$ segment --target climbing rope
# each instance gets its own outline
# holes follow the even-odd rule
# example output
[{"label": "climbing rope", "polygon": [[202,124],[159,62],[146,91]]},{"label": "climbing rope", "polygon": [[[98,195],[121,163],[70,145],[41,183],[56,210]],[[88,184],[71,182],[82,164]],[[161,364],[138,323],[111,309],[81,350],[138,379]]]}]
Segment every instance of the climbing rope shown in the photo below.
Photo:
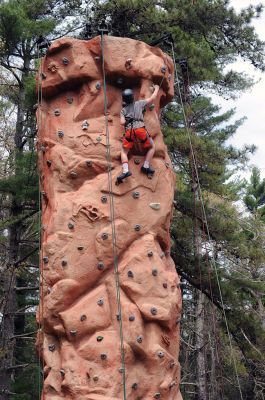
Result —
[{"label": "climbing rope", "polygon": [[114,272],[116,288],[116,297],[118,309],[119,332],[120,340],[120,346],[122,366],[123,399],[126,400],[126,383],[125,358],[124,341],[122,321],[122,314],[120,296],[120,290],[119,271],[118,266],[117,243],[115,221],[114,198],[113,194],[112,181],[112,165],[111,161],[110,140],[108,117],[107,111],[108,105],[107,96],[106,77],[105,70],[104,47],[104,40],[103,33],[101,30],[101,40],[102,62],[103,81],[104,99],[104,112],[105,120],[106,142],[106,157],[107,161],[108,183],[108,190],[110,201],[110,213],[111,221],[112,239],[112,243],[114,262]]},{"label": "climbing rope", "polygon": [[[211,239],[208,221],[204,203],[197,165],[196,158],[193,146],[187,118],[184,106],[177,69],[176,65],[176,61],[173,42],[171,42],[172,55],[174,66],[175,72],[175,76],[178,89],[181,106],[186,130],[188,138],[191,154],[192,161],[198,186],[199,199],[200,199],[203,216],[205,223],[206,232],[209,243],[211,243]],[[226,314],[225,309],[222,291],[218,271],[215,260],[209,260],[215,272],[216,279],[221,302],[221,306],[223,314],[229,342],[231,356],[233,363],[239,390],[241,400],[243,400],[242,390],[240,382],[234,353],[232,345],[231,335]]]}]

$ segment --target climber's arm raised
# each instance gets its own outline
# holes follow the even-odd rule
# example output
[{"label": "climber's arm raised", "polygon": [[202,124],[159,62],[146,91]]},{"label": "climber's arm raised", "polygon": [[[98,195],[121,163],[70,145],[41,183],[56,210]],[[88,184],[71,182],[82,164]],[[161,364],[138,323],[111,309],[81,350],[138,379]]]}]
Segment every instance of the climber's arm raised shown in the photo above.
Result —
[{"label": "climber's arm raised", "polygon": [[147,105],[151,104],[156,98],[157,95],[159,90],[159,86],[158,85],[154,85],[153,87],[154,89],[152,94],[149,98],[145,99]]}]

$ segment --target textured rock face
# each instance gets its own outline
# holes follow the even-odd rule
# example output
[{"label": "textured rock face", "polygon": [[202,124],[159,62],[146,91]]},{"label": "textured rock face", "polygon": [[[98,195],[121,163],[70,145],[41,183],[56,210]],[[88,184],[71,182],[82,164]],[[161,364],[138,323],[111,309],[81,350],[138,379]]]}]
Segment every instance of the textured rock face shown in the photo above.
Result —
[{"label": "textured rock face", "polygon": [[[42,194],[42,300],[37,318],[40,326],[38,341],[44,345],[41,354],[44,364],[44,385],[42,398],[46,400],[114,400],[123,399],[123,377],[120,346],[120,332],[114,270],[113,245],[106,150],[106,128],[105,123],[101,43],[99,37],[87,41],[65,38],[54,42],[43,60],[40,73],[43,99],[38,111],[39,147]],[[130,39],[104,36],[105,61],[108,107],[107,117],[110,137],[111,169],[115,216],[116,250],[118,257],[126,381],[126,399],[165,399],[180,400],[178,351],[179,345],[179,323],[181,304],[179,281],[170,253],[169,229],[172,207],[175,179],[160,128],[159,119],[160,107],[170,101],[173,95],[172,60],[160,50]],[[145,157],[140,145],[136,145],[130,157],[129,166],[133,175],[117,187],[114,182],[121,171],[120,157],[122,130],[119,120],[121,105],[121,92],[124,88],[133,87],[137,99],[150,97],[150,83],[160,84],[163,78],[162,85],[154,107],[148,107],[145,116],[146,127],[156,143],[156,152],[152,164],[156,171],[155,176],[149,179],[139,171]]]}]

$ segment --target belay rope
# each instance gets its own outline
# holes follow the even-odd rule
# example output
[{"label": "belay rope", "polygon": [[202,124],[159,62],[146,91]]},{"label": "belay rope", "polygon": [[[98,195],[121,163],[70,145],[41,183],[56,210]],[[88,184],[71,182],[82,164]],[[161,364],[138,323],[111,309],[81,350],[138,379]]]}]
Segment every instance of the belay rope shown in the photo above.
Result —
[{"label": "belay rope", "polygon": [[123,335],[122,316],[120,296],[120,286],[118,264],[117,244],[116,235],[115,217],[114,204],[114,200],[112,184],[112,168],[110,146],[110,139],[107,110],[108,106],[107,96],[106,79],[105,69],[104,48],[104,38],[102,30],[101,33],[101,41],[102,63],[103,82],[104,98],[104,113],[105,119],[106,141],[106,157],[107,161],[108,183],[108,190],[110,201],[110,213],[111,221],[112,239],[112,243],[114,262],[114,273],[116,289],[116,295],[118,310],[117,316],[119,324],[120,348],[121,355],[122,371],[123,396],[123,400],[126,400],[126,381],[125,360],[124,339]]}]

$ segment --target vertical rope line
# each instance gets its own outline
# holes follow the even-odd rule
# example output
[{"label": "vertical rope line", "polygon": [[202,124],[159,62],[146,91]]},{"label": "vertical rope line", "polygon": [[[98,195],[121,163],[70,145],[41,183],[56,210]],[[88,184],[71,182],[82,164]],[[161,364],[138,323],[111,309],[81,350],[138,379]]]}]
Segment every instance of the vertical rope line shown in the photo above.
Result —
[{"label": "vertical rope line", "polygon": [[[190,146],[193,163],[198,185],[199,195],[200,196],[203,215],[205,222],[207,236],[210,243],[211,243],[211,239],[209,227],[203,198],[197,166],[194,152],[190,133],[188,127],[187,119],[185,111],[182,97],[181,93],[180,84],[177,71],[173,43],[171,43],[173,59],[177,84],[179,93],[182,110],[186,129]],[[210,261],[211,265],[213,265],[217,282],[219,292],[220,296],[221,304],[226,327],[229,341],[231,355],[232,361],[233,359],[234,368],[236,375],[237,382],[241,400],[243,400],[243,397],[239,377],[234,354],[232,344],[231,336],[226,315],[225,309],[221,287],[220,283],[220,279],[218,274],[217,267],[215,261]]]},{"label": "vertical rope line", "polygon": [[107,98],[106,79],[105,68],[104,49],[104,45],[103,32],[101,32],[101,38],[102,60],[103,81],[104,97],[104,112],[105,118],[106,140],[106,156],[107,160],[108,180],[108,188],[110,199],[110,214],[111,218],[112,240],[112,244],[114,260],[114,270],[116,289],[116,294],[118,309],[119,328],[120,342],[120,347],[122,363],[122,370],[123,392],[123,396],[124,400],[126,400],[126,384],[124,342],[122,322],[122,314],[120,298],[120,284],[119,279],[118,260],[116,240],[115,214],[114,207],[114,202],[112,184],[112,171],[110,145],[110,138],[108,120],[107,109],[108,105]]}]

